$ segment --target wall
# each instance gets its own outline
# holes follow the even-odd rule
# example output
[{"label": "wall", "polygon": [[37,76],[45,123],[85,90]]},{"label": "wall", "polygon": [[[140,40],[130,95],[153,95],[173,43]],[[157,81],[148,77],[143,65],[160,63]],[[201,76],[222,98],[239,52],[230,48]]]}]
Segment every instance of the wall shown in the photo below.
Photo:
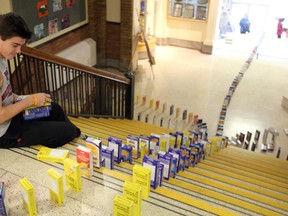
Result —
[{"label": "wall", "polygon": [[62,52],[57,53],[58,56],[77,62],[81,64],[87,65],[92,67],[96,65],[97,61],[96,52],[96,43],[93,39],[89,38],[88,38],[73,45],[66,49],[61,51]]},{"label": "wall", "polygon": [[[117,26],[115,23],[107,22],[107,10],[106,12],[107,5],[106,0],[88,0],[88,17],[89,23],[66,34],[40,45],[35,48],[52,54],[56,54],[79,42],[89,38],[93,39],[97,44],[97,66],[102,68],[109,67],[114,67],[124,72],[136,70],[136,64],[135,57],[132,53],[133,45],[135,42],[135,35],[133,31],[133,24],[134,5],[133,0],[118,1],[119,4],[113,5],[113,10],[119,10],[120,15],[120,22]],[[11,12],[10,0],[1,0],[1,13]],[[119,19],[119,18],[113,16],[108,19]]]},{"label": "wall", "polygon": [[157,7],[155,7],[155,13],[157,17],[155,17],[155,23],[157,31],[155,33],[156,41],[158,45],[172,45],[196,49],[200,50],[205,53],[212,53],[214,37],[215,37],[215,31],[217,23],[217,19],[219,7],[221,0],[210,0],[209,3],[208,16],[207,21],[192,20],[182,19],[169,18],[167,12],[168,14],[168,0],[161,1],[157,0]]}]

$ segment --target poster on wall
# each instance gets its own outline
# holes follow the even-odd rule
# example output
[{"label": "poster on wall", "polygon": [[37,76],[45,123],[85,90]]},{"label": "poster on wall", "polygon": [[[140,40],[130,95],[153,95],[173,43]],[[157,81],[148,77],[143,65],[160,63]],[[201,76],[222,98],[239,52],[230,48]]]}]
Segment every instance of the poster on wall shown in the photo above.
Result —
[{"label": "poster on wall", "polygon": [[35,47],[50,40],[60,36],[79,27],[88,23],[87,4],[87,0],[27,0],[23,1],[15,0],[10,0],[12,7],[12,11],[20,15],[26,22],[33,33],[32,38],[28,42],[28,46]]},{"label": "poster on wall", "polygon": [[37,6],[38,18],[42,18],[43,17],[48,16],[48,4],[47,0],[41,0],[43,1],[39,1],[37,4]]}]

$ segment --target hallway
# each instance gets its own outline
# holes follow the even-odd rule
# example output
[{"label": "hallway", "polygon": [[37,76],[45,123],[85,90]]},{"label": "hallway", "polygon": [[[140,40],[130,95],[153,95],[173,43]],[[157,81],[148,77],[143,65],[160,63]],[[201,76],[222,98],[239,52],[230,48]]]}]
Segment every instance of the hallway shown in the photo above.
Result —
[{"label": "hallway", "polygon": [[[150,98],[155,101],[160,100],[160,108],[158,112],[156,124],[160,124],[160,117],[165,116],[163,126],[168,127],[167,119],[171,118],[177,121],[175,115],[169,116],[169,107],[174,104],[174,110],[179,107],[181,111],[179,119],[181,119],[183,111],[187,109],[188,113],[198,114],[208,126],[209,133],[209,137],[215,136],[220,113],[224,99],[232,82],[237,75],[257,44],[257,39],[251,35],[236,35],[233,39],[232,44],[226,44],[224,40],[217,41],[212,55],[206,55],[194,50],[176,47],[162,46],[157,46],[155,54],[156,64],[153,68],[155,76],[154,79],[147,59],[139,61],[139,67],[136,75],[135,102],[138,96],[141,100],[144,95],[147,99],[146,106],[139,104],[135,104],[135,109],[134,118],[137,119],[139,112],[142,112],[142,121],[144,121],[143,113],[147,114],[152,112],[154,116],[156,112],[148,109]],[[262,143],[262,136],[266,128],[274,127],[280,134],[276,138],[276,145],[273,153],[269,152],[269,155],[276,157],[278,147],[281,147],[280,159],[286,159],[288,152],[288,136],[285,135],[284,128],[288,128],[288,111],[281,107],[282,96],[288,96],[288,87],[287,83],[288,77],[288,54],[285,48],[288,44],[288,40],[285,38],[280,39],[264,38],[250,66],[235,91],[227,111],[224,128],[224,135],[230,138],[241,132],[245,134],[249,131],[252,132],[252,141],[256,130],[260,130],[261,132],[259,143]],[[166,112],[162,113],[162,107],[165,102],[167,106]],[[256,151],[260,151],[259,145]],[[151,117],[148,122],[152,123]],[[169,126],[174,129],[175,125]]]}]

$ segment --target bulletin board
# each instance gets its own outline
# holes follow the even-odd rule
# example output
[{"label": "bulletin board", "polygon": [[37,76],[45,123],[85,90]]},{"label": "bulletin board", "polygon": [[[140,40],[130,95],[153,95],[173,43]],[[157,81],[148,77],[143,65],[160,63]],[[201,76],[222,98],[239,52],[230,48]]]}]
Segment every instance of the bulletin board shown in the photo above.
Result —
[{"label": "bulletin board", "polygon": [[66,33],[88,23],[87,0],[11,0],[12,11],[20,15],[26,22],[33,33],[32,38],[28,42],[28,46],[34,47],[39,45]]}]

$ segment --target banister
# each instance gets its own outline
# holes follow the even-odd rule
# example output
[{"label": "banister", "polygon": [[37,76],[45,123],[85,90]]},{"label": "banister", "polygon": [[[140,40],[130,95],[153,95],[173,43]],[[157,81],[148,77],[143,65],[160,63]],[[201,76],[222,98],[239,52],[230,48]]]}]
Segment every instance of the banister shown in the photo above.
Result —
[{"label": "banister", "polygon": [[58,56],[47,53],[44,52],[37,49],[26,46],[22,46],[21,53],[41,60],[45,60],[49,59],[49,62],[57,64],[60,64],[66,67],[72,68],[88,73],[92,74],[96,74],[99,76],[116,81],[126,84],[131,84],[131,80],[123,76],[122,76],[108,72],[95,68],[78,63]]}]

